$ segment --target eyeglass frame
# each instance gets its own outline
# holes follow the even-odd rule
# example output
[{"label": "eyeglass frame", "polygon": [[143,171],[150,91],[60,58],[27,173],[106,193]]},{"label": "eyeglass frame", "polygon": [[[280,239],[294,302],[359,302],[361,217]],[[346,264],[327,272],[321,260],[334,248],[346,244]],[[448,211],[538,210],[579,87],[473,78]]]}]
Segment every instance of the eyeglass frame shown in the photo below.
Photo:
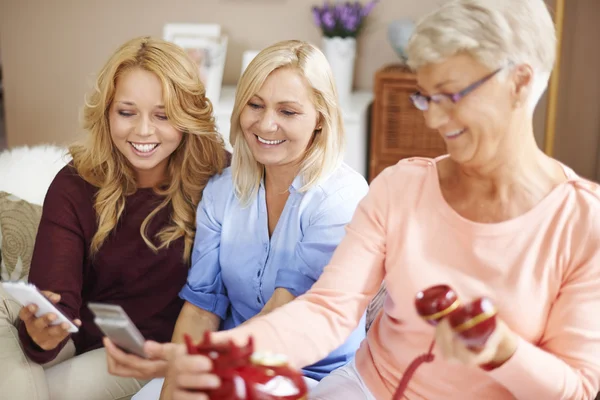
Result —
[{"label": "eyeglass frame", "polygon": [[[414,106],[421,111],[427,111],[431,102],[439,104],[445,99],[449,99],[454,105],[456,103],[479,87],[499,73],[504,67],[501,67],[489,74],[469,85],[460,91],[455,93],[440,93],[427,96],[418,91],[410,95],[410,98]],[[417,104],[420,98],[426,100],[427,108],[420,108]]]}]

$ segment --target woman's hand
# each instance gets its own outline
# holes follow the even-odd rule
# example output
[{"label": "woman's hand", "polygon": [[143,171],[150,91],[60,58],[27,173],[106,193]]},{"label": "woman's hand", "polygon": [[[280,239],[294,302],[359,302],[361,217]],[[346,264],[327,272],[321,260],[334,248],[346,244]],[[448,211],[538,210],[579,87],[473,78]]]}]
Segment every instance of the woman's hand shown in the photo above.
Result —
[{"label": "woman's hand", "polygon": [[170,384],[166,390],[165,396],[172,400],[208,400],[208,395],[200,392],[203,390],[209,390],[218,388],[221,383],[219,378],[210,372],[212,368],[212,361],[207,357],[199,355],[189,355],[184,345],[180,345],[170,349],[169,356],[169,363],[167,377]]},{"label": "woman's hand", "polygon": [[[19,314],[19,317],[25,325],[28,334],[34,342],[42,349],[47,351],[56,348],[70,333],[68,332],[69,324],[65,322],[58,325],[51,325],[57,318],[56,313],[48,313],[36,318],[35,314],[39,308],[34,303],[22,308]],[[61,295],[48,291],[41,291],[41,293],[49,299],[54,305],[60,301]],[[77,319],[73,321],[76,326],[81,326],[81,321]]]},{"label": "woman's hand", "polygon": [[495,368],[500,366],[510,359],[516,350],[518,341],[518,336],[502,321],[497,316],[496,329],[488,339],[484,348],[479,351],[474,351],[468,348],[453,331],[447,319],[442,320],[437,326],[435,338],[436,340],[436,346],[440,351],[444,358],[450,361],[459,362],[466,365],[477,366],[483,366]]},{"label": "woman's hand", "polygon": [[109,339],[106,336],[103,340],[106,351],[108,370],[110,374],[123,377],[131,377],[142,380],[148,380],[165,376],[167,371],[168,362],[167,357],[172,347],[177,346],[176,344],[170,343],[161,344],[153,341],[146,341],[144,345],[144,351],[148,358],[145,359],[136,355],[126,353],[120,349]]},{"label": "woman's hand", "polygon": [[276,309],[294,300],[296,297],[292,294],[285,288],[276,288],[272,296],[259,313],[242,323],[240,326],[246,325],[251,321],[262,316],[266,315]]}]

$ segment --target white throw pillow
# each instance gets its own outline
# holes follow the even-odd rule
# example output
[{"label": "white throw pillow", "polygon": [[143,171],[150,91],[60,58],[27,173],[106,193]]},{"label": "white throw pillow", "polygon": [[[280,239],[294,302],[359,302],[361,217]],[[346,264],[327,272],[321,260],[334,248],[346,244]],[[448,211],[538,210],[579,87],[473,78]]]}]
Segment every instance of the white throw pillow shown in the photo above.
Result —
[{"label": "white throw pillow", "polygon": [[14,195],[33,204],[42,205],[45,196],[50,184],[56,175],[71,159],[66,148],[53,145],[40,145],[31,147],[23,146],[0,152],[0,190]]}]

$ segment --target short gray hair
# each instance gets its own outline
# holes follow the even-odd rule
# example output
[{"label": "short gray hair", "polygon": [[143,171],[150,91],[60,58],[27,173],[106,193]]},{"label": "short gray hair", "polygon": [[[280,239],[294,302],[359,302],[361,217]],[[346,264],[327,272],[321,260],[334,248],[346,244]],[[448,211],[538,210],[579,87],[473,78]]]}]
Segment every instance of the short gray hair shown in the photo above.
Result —
[{"label": "short gray hair", "polygon": [[407,49],[409,66],[415,70],[425,65],[442,61],[448,57],[461,53],[469,54],[484,65],[493,70],[513,63],[518,64],[525,63],[530,65],[534,71],[534,80],[529,102],[532,111],[545,90],[555,61],[556,53],[556,34],[553,22],[547,7],[543,0],[451,0],[419,21],[409,42]]}]

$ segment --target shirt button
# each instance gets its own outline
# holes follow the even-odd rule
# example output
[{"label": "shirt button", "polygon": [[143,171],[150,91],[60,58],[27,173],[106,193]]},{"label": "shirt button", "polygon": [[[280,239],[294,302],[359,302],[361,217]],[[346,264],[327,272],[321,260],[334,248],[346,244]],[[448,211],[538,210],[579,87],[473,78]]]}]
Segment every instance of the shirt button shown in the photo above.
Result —
[{"label": "shirt button", "polygon": [[259,271],[258,269],[257,276],[258,277],[260,277],[261,273],[260,269]]}]

